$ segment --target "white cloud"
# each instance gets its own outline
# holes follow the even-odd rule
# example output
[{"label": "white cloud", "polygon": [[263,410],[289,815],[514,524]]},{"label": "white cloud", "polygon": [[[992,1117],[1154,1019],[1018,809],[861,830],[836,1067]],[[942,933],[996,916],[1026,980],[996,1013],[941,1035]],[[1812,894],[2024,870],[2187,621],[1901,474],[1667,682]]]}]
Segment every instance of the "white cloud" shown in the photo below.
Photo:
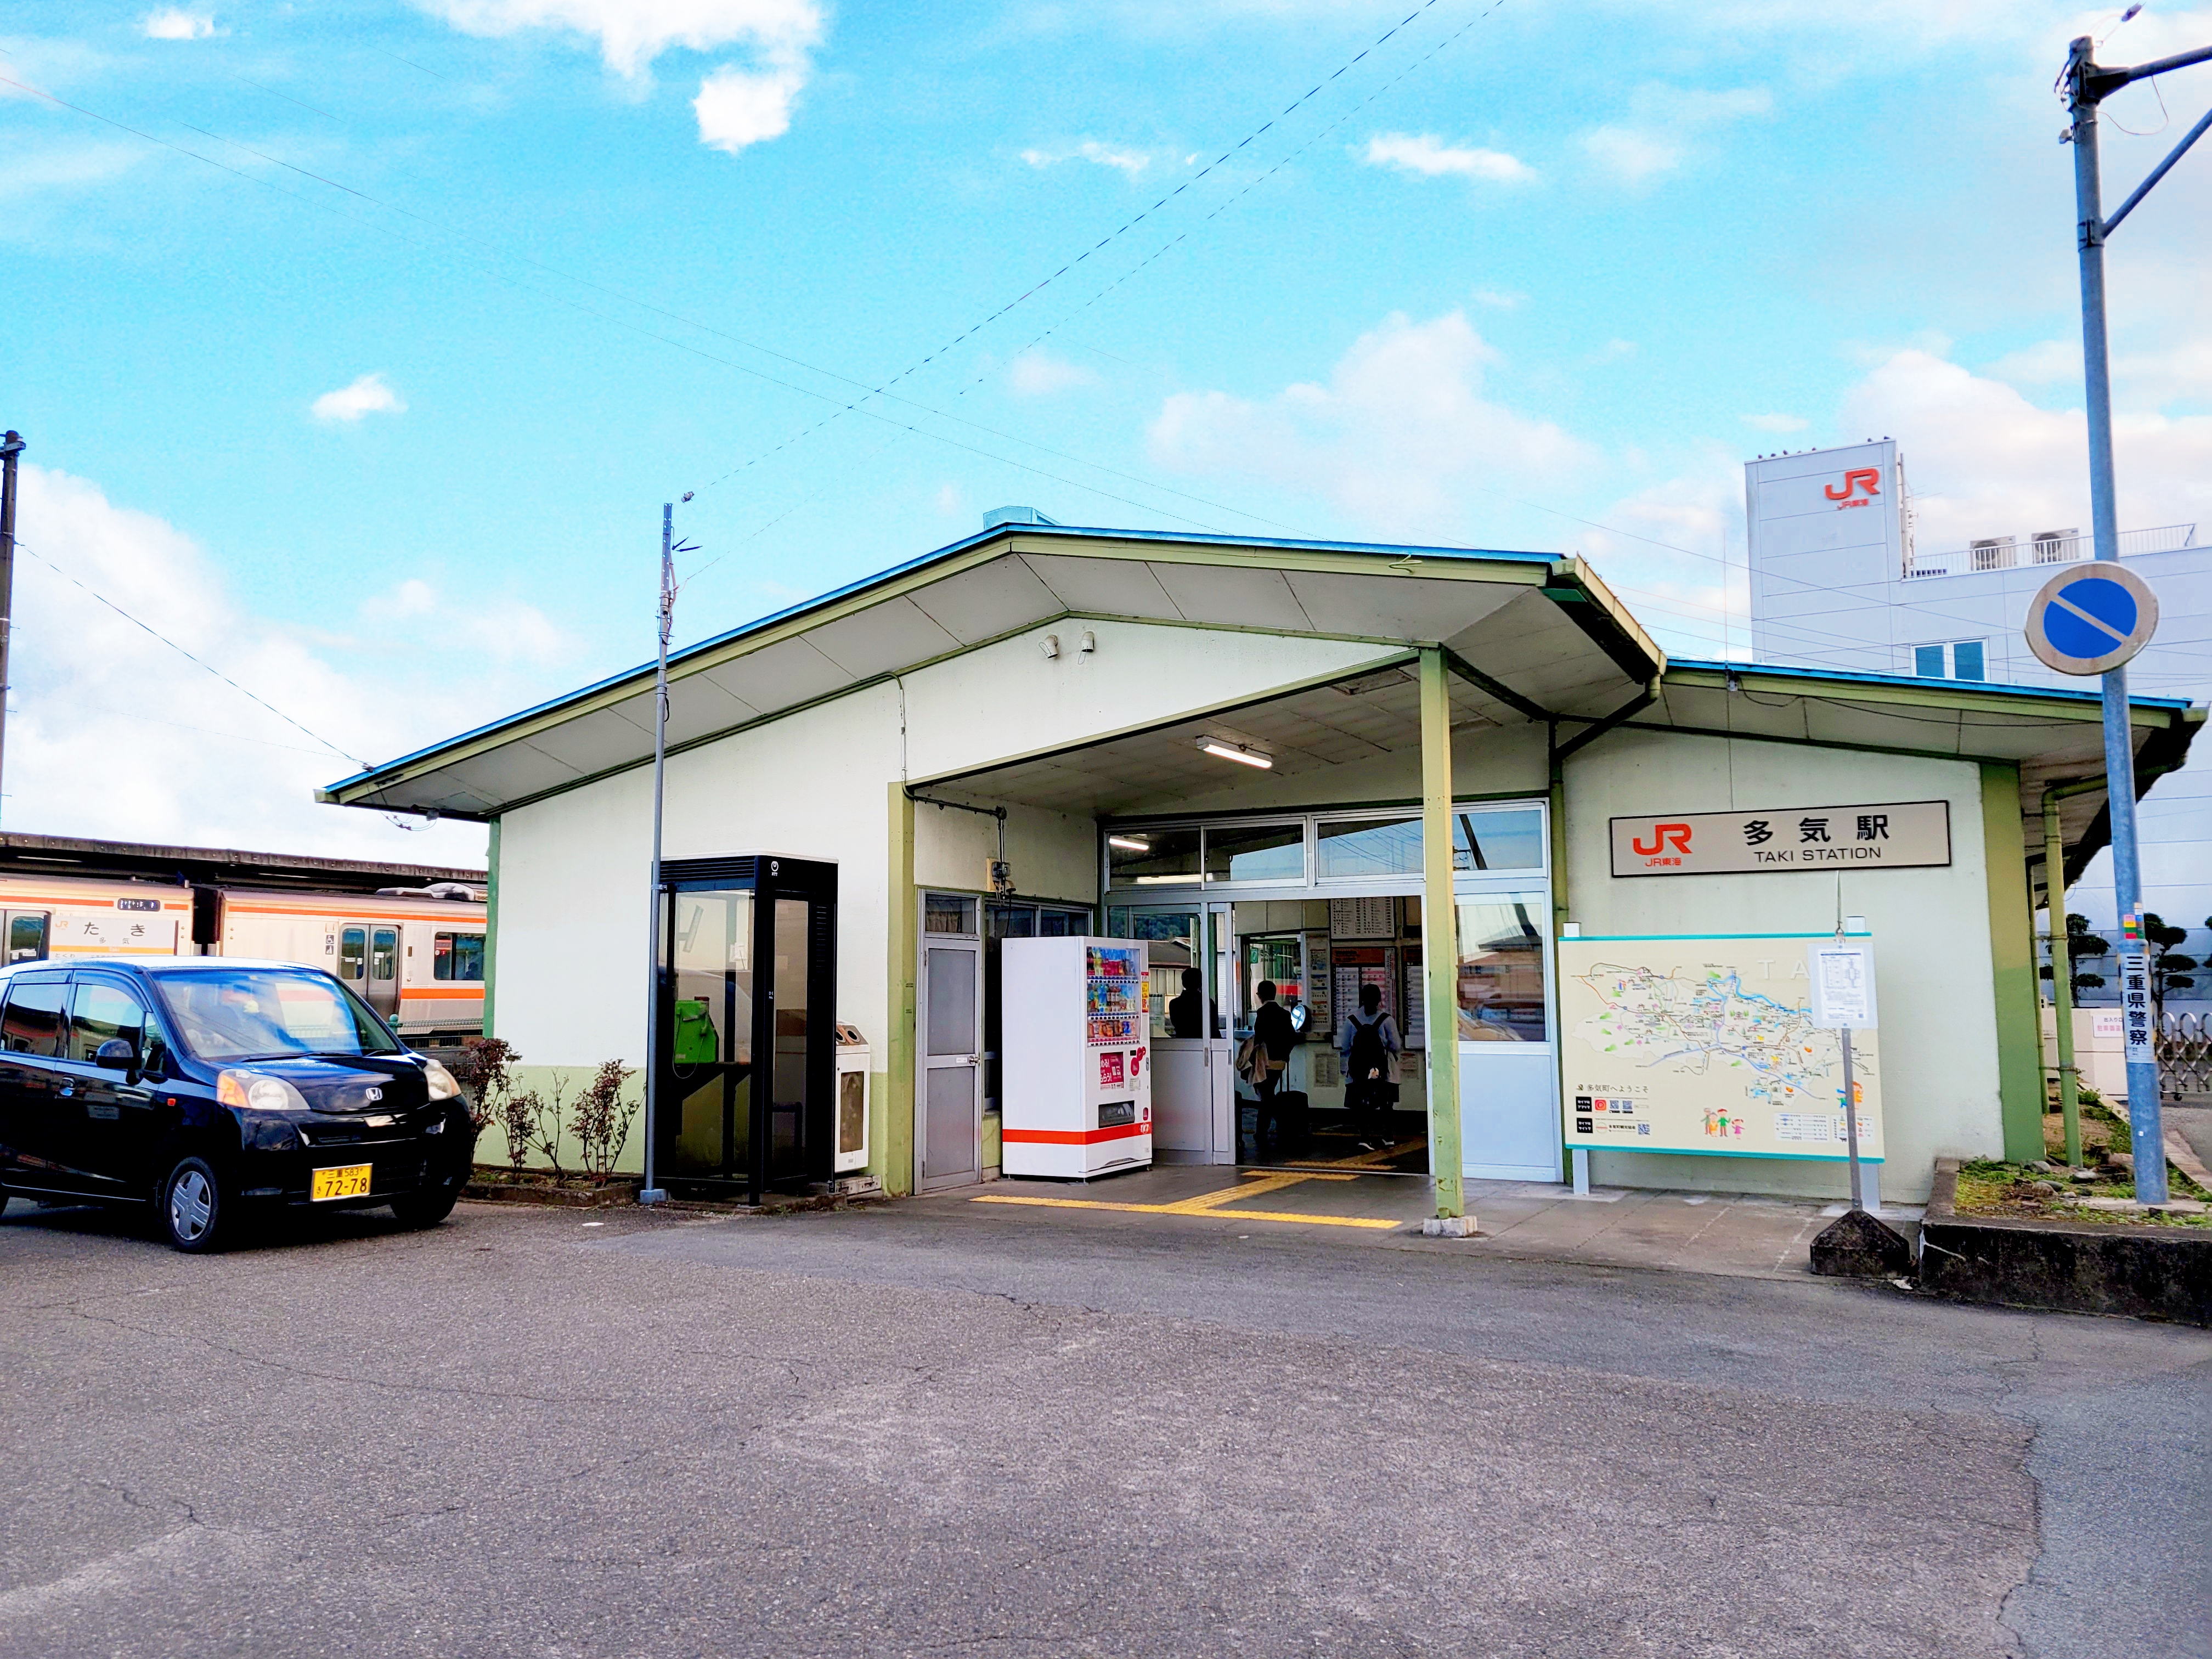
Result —
[{"label": "white cloud", "polygon": [[1512,155],[1486,149],[1444,145],[1436,136],[1385,133],[1370,137],[1362,158],[1367,166],[1385,166],[1422,177],[1455,176],[1503,183],[1525,183],[1535,178],[1533,171]]},{"label": "white cloud", "polygon": [[1627,184],[1638,185],[1680,167],[1689,155],[1694,136],[1734,121],[1771,113],[1771,96],[1763,87],[1725,89],[1683,88],[1649,82],[1631,95],[1629,122],[1604,124],[1583,136],[1583,148],[1595,162]]},{"label": "white cloud", "polygon": [[1743,416],[1740,417],[1745,424],[1759,431],[1778,434],[1795,433],[1805,430],[1810,423],[1806,418],[1779,412]]},{"label": "white cloud", "polygon": [[1019,153],[1022,160],[1033,168],[1044,169],[1070,160],[1081,160],[1117,170],[1133,180],[1150,167],[1152,158],[1148,152],[1103,143],[1095,140],[1085,140],[1072,147],[1060,149],[1027,149]]},{"label": "white cloud", "polygon": [[2081,372],[2081,350],[2078,340],[2056,339],[2041,342],[2004,356],[1988,366],[1989,375],[2017,385],[2043,386],[2080,378]]},{"label": "white cloud", "polygon": [[933,497],[935,510],[946,518],[966,518],[969,512],[964,494],[956,483],[948,482],[940,485]]},{"label": "white cloud", "polygon": [[607,66],[626,77],[638,75],[665,51],[678,45],[702,53],[742,44],[764,52],[807,51],[820,41],[824,15],[817,0],[419,0],[425,9],[466,33],[497,38],[535,28],[559,29],[597,38]]},{"label": "white cloud", "polygon": [[[1850,390],[1842,404],[1841,431],[1895,435],[1904,452],[1908,478],[1920,496],[1916,510],[1917,544],[1930,552],[1963,546],[1973,538],[2087,524],[2086,422],[2081,409],[2051,410],[2037,407],[2014,388],[1924,350],[1897,351]],[[2212,416],[2172,416],[2122,409],[2113,419],[2119,515],[2123,529],[2212,520]]]},{"label": "white cloud", "polygon": [[364,374],[347,386],[319,395],[311,405],[312,415],[320,422],[356,422],[371,412],[403,413],[408,408],[403,398],[386,381],[380,372]]},{"label": "white cloud", "polygon": [[439,637],[460,643],[477,657],[503,664],[520,661],[550,664],[558,662],[572,646],[565,635],[536,606],[516,601],[452,603],[438,587],[421,578],[407,578],[387,592],[372,596],[360,605],[362,619],[371,623],[409,623],[434,617]]},{"label": "white cloud", "polygon": [[211,37],[217,32],[212,15],[191,12],[176,6],[150,11],[141,21],[141,33],[148,39],[170,40],[190,40]]},{"label": "white cloud", "polygon": [[694,104],[701,143],[734,155],[750,145],[779,137],[788,131],[793,101],[808,78],[808,65],[802,60],[760,70],[724,66],[703,80]]},{"label": "white cloud", "polygon": [[[12,830],[465,865],[482,861],[483,829],[454,822],[409,834],[375,812],[317,805],[312,791],[356,769],[317,738],[374,761],[401,754],[544,694],[544,677],[477,669],[457,678],[453,663],[471,659],[442,643],[447,623],[469,627],[470,605],[443,607],[439,629],[380,628],[375,649],[245,610],[220,569],[194,539],[159,518],[114,504],[91,482],[28,465],[21,473],[4,823]],[[300,724],[295,726],[107,607],[103,594]]]},{"label": "white cloud", "polygon": [[428,10],[465,33],[495,38],[536,28],[558,29],[597,39],[606,66],[623,77],[639,77],[665,51],[678,46],[702,52],[742,46],[750,55],[745,62],[721,64],[702,79],[694,106],[701,143],[733,154],[787,132],[796,99],[812,77],[812,54],[822,40],[827,18],[819,0],[416,0]]},{"label": "white cloud", "polygon": [[1490,289],[1476,289],[1468,296],[1474,303],[1487,307],[1504,310],[1517,309],[1525,303],[1527,296],[1517,292]]},{"label": "white cloud", "polygon": [[1683,152],[1680,144],[1627,128],[1601,125],[1583,136],[1583,147],[1595,162],[1628,184],[1638,184],[1657,174],[1673,170],[1680,165]]},{"label": "white cloud", "polygon": [[1024,397],[1045,396],[1079,387],[1097,384],[1099,377],[1090,369],[1054,356],[1039,347],[1018,354],[1008,364],[1008,379],[1012,391]]},{"label": "white cloud", "polygon": [[1357,341],[1332,369],[1327,384],[1294,383],[1264,403],[1218,391],[1177,393],[1166,399],[1147,436],[1158,462],[1188,473],[1255,478],[1289,490],[1321,492],[1364,525],[1387,534],[1462,533],[1461,513],[1480,491],[1527,489],[1580,472],[1595,452],[1552,422],[1525,415],[1484,395],[1484,372],[1500,360],[1459,311],[1423,323],[1395,314]]}]

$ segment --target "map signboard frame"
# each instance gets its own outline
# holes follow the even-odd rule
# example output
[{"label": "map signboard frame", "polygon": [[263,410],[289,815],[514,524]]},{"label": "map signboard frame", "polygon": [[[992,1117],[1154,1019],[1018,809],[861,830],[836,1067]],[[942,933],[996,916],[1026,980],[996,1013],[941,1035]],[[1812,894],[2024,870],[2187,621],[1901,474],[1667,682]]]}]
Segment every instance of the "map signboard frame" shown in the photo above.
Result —
[{"label": "map signboard frame", "polygon": [[[1582,936],[1557,941],[1563,1136],[1568,1148],[1847,1162],[1850,1129],[1843,1113],[1842,1033],[1814,1024],[1811,952],[1837,941],[1828,933]],[[1869,1027],[1854,1033],[1852,1055],[1861,1161],[1878,1164],[1884,1158],[1879,1033]]]}]

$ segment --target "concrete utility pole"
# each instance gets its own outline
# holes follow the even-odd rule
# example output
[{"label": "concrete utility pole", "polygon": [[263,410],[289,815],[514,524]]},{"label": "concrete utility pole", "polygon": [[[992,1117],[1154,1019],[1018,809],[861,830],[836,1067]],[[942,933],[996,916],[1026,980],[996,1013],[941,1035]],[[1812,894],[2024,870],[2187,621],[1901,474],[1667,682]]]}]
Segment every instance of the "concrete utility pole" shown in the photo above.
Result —
[{"label": "concrete utility pole", "polygon": [[[2103,252],[2108,236],[2212,124],[2212,112],[2208,112],[2109,219],[2102,216],[2096,116],[2101,100],[2128,84],[2212,58],[2209,46],[2131,68],[2100,67],[2094,61],[2095,40],[2086,36],[2073,40],[2063,79],[2072,124],[2063,138],[2074,145],[2094,555],[2098,561],[2118,560]],[[2134,764],[2124,665],[2102,675],[2108,810],[2124,988],[2127,952],[2142,949]],[[2129,1111],[2136,1148],[2135,1185],[2139,1202],[2163,1205],[2168,1195],[2156,1058],[2130,1044],[2127,1066]],[[2053,915],[2053,938],[2064,925],[2063,916]]]},{"label": "concrete utility pole", "polygon": [[12,581],[15,534],[18,458],[27,446],[18,433],[11,429],[0,437],[0,806],[4,806],[4,735],[12,625]]}]

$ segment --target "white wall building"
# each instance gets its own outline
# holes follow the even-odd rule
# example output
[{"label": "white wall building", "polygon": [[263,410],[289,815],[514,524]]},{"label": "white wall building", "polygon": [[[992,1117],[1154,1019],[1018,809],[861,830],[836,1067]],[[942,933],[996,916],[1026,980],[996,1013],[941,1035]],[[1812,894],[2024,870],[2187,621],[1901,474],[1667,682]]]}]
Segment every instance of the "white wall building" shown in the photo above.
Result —
[{"label": "white wall building", "polygon": [[[2032,598],[2059,566],[2094,556],[2090,536],[2080,525],[1996,526],[1962,548],[1917,547],[1903,459],[1891,439],[1759,459],[1746,465],[1753,656],[1757,662],[1964,681],[2094,690],[2097,683],[2053,673],[2027,649],[2022,629]],[[2212,691],[2212,538],[2194,524],[2123,531],[2120,556],[2156,591],[2161,615],[2157,635],[2128,668],[2130,695],[2201,699]],[[2202,960],[2212,952],[2212,757],[2199,757],[2154,785],[2137,809],[2145,908],[2195,932],[2183,949]],[[2115,914],[2109,853],[2100,853],[2069,892],[2068,904],[2109,936]],[[2212,975],[2200,975],[2196,997],[2211,1000]]]}]

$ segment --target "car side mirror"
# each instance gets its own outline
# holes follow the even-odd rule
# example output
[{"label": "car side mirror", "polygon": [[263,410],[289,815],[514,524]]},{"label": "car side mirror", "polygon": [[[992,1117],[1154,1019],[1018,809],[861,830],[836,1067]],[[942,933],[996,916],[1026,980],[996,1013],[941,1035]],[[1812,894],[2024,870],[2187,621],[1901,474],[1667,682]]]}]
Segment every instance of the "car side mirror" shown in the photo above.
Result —
[{"label": "car side mirror", "polygon": [[138,1056],[137,1045],[127,1040],[118,1037],[101,1042],[93,1056],[95,1066],[102,1069],[126,1071],[137,1068]]}]

